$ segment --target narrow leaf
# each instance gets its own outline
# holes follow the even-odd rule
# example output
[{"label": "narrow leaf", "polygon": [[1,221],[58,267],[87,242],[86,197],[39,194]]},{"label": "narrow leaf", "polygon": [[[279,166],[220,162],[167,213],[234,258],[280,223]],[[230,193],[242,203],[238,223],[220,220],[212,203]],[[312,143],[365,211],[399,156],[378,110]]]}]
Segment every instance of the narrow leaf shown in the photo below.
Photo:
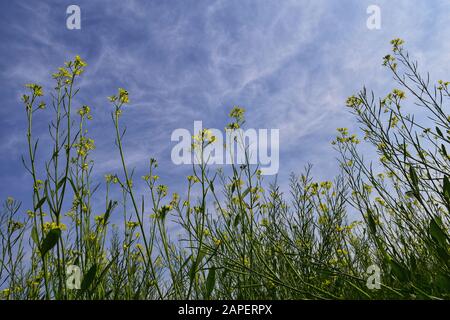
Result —
[{"label": "narrow leaf", "polygon": [[214,288],[215,284],[215,267],[211,267],[209,271],[206,282],[206,297],[209,299]]},{"label": "narrow leaf", "polygon": [[42,256],[43,258],[46,254],[48,252],[56,245],[61,235],[61,230],[59,229],[53,229],[51,230],[50,230],[45,238],[42,243],[40,250]]},{"label": "narrow leaf", "polygon": [[450,206],[450,182],[448,176],[444,176],[443,185],[443,194],[445,199],[448,205],[449,204]]},{"label": "narrow leaf", "polygon": [[436,127],[436,130],[437,134],[443,138],[444,136],[442,132],[439,127]]},{"label": "narrow leaf", "polygon": [[432,238],[443,248],[447,248],[447,237],[448,237],[444,230],[443,231],[441,227],[437,220],[438,218],[435,217],[431,220],[429,228],[429,232]]},{"label": "narrow leaf", "polygon": [[34,242],[35,244],[39,246],[38,235],[37,230],[35,226],[34,225],[31,231],[31,238]]},{"label": "narrow leaf", "polygon": [[372,215],[372,211],[370,209],[367,213],[367,220],[369,228],[372,234],[376,235],[376,224],[374,219]]},{"label": "narrow leaf", "polygon": [[85,291],[90,287],[93,282],[94,281],[97,270],[97,265],[95,264],[93,264],[90,268],[86,274],[83,278],[81,285],[81,289],[84,291]]},{"label": "narrow leaf", "polygon": [[36,205],[34,209],[36,211],[41,208],[44,203],[45,203],[46,199],[45,195],[44,197],[40,199],[38,203]]},{"label": "narrow leaf", "polygon": [[66,177],[64,177],[58,182],[57,187],[57,189],[60,189],[63,185],[66,180]]}]

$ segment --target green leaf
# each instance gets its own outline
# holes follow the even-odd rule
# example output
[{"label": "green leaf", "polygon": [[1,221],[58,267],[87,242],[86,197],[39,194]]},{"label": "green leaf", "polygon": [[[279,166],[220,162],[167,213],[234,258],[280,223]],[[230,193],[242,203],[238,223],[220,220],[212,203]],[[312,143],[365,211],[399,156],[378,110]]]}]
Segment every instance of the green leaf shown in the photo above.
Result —
[{"label": "green leaf", "polygon": [[206,295],[208,299],[209,299],[214,288],[215,284],[215,267],[211,267],[209,270],[209,272],[206,281]]},{"label": "green leaf", "polygon": [[69,181],[71,185],[74,192],[76,193],[78,188],[76,186],[71,178],[68,178]]},{"label": "green leaf", "polygon": [[43,240],[42,244],[40,248],[41,256],[44,257],[57,243],[58,242],[61,235],[61,230],[59,229],[53,229],[48,232],[48,233],[44,240]]},{"label": "green leaf", "polygon": [[444,230],[441,227],[440,219],[437,217],[435,217],[431,220],[429,228],[429,232],[432,238],[443,248],[447,248],[447,239],[448,237]]},{"label": "green leaf", "polygon": [[441,290],[445,290],[446,292],[450,292],[450,278],[448,275],[442,274],[437,275],[437,276],[435,281],[439,288],[441,288]]},{"label": "green leaf", "polygon": [[90,287],[94,280],[96,275],[97,269],[97,265],[95,264],[93,264],[90,268],[86,274],[83,278],[81,285],[81,289],[84,291],[86,291]]},{"label": "green leaf", "polygon": [[32,230],[31,231],[31,238],[34,242],[35,244],[39,246],[38,234],[37,231],[36,226],[33,226]]},{"label": "green leaf", "polygon": [[417,263],[416,259],[414,255],[412,255],[409,260],[409,264],[413,273],[415,273],[417,270]]},{"label": "green leaf", "polygon": [[205,255],[205,252],[202,250],[201,249],[198,255],[194,261],[189,272],[190,280],[193,281],[198,270],[198,266],[203,259]]},{"label": "green leaf", "polygon": [[245,198],[250,191],[250,188],[247,188],[242,194],[242,199]]},{"label": "green leaf", "polygon": [[36,205],[34,209],[34,211],[36,211],[40,209],[45,202],[46,201],[46,197],[44,195],[44,197],[40,199],[38,203]]},{"label": "green leaf", "polygon": [[240,221],[240,214],[237,214],[234,220],[234,224],[233,222],[234,227],[237,227]]},{"label": "green leaf", "polygon": [[444,156],[447,157],[448,157],[448,154],[444,145],[442,143],[441,145],[441,150]]},{"label": "green leaf", "polygon": [[105,213],[104,218],[105,224],[106,224],[109,218],[112,211],[115,207],[117,204],[117,202],[110,200],[108,204],[108,207]]},{"label": "green leaf", "polygon": [[395,277],[402,282],[407,282],[409,279],[409,270],[403,266],[398,262],[393,259],[389,259],[389,263],[391,267],[391,269]]},{"label": "green leaf", "polygon": [[66,180],[66,177],[64,177],[58,182],[57,187],[57,189],[60,189]]},{"label": "green leaf", "polygon": [[418,199],[420,198],[419,185],[419,179],[417,174],[413,166],[411,164],[409,170],[412,187],[412,191],[415,197]]},{"label": "green leaf", "polygon": [[449,203],[450,205],[450,182],[448,176],[444,176],[443,183],[443,194],[445,199],[448,205]]},{"label": "green leaf", "polygon": [[437,254],[442,261],[446,266],[450,268],[450,256],[447,249],[439,246],[438,245],[435,249],[437,253]]},{"label": "green leaf", "polygon": [[188,256],[179,269],[180,271],[183,270],[183,269],[188,263],[190,259],[191,261],[192,255],[192,254]]},{"label": "green leaf", "polygon": [[197,271],[197,265],[195,260],[192,264],[192,265],[189,271],[189,277],[191,282],[193,282],[194,279]]},{"label": "green leaf", "polygon": [[436,127],[436,130],[437,134],[443,138],[444,136],[442,132],[439,127]]},{"label": "green leaf", "polygon": [[411,164],[410,169],[410,174],[411,182],[413,186],[413,187],[417,189],[418,187],[419,180],[416,172],[413,166]]},{"label": "green leaf", "polygon": [[405,196],[406,195],[410,197],[414,197],[415,196],[415,192],[411,190],[409,190],[405,192]]},{"label": "green leaf", "polygon": [[367,220],[369,228],[372,234],[376,234],[376,224],[372,214],[372,211],[370,210],[368,210],[367,215]]}]

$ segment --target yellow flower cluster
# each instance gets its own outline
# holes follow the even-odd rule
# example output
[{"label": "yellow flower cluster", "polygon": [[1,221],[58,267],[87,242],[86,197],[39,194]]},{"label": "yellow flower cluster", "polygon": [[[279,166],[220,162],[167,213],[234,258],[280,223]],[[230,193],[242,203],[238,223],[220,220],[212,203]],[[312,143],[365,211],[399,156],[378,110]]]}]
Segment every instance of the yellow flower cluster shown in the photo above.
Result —
[{"label": "yellow flower cluster", "polygon": [[88,235],[87,239],[92,242],[95,242],[97,240],[97,236],[94,232],[90,232]]},{"label": "yellow flower cluster", "polygon": [[201,130],[197,135],[192,136],[193,141],[192,148],[200,147],[208,145],[215,142],[216,141],[216,137],[212,134],[211,130],[204,128],[206,129]]},{"label": "yellow flower cluster", "polygon": [[325,215],[321,215],[318,220],[318,224],[323,225],[325,225],[328,221],[328,217]]},{"label": "yellow flower cluster", "polygon": [[62,231],[66,230],[67,228],[65,224],[61,223],[57,224],[56,222],[45,222],[43,226],[44,230],[44,232],[49,232],[51,230],[58,229]]},{"label": "yellow flower cluster", "polygon": [[349,107],[355,108],[360,106],[363,102],[364,101],[360,98],[353,95],[349,97],[348,97],[346,101],[346,106]]},{"label": "yellow flower cluster", "polygon": [[42,180],[36,180],[36,182],[34,188],[36,191],[42,188],[44,183],[43,182]]},{"label": "yellow flower cluster", "polygon": [[398,38],[391,40],[391,44],[393,45],[393,51],[395,52],[400,50],[402,45],[404,44],[404,40],[400,39],[401,38]]},{"label": "yellow flower cluster", "polygon": [[88,65],[87,64],[87,63],[81,59],[82,58],[78,55],[75,56],[74,65],[76,69],[82,68]]},{"label": "yellow flower cluster", "polygon": [[24,226],[24,224],[18,221],[10,220],[9,227],[10,232],[12,233],[23,228]]},{"label": "yellow flower cluster", "polygon": [[380,197],[376,197],[375,200],[379,205],[384,206],[386,205],[385,201],[381,198]]},{"label": "yellow flower cluster", "polygon": [[248,257],[244,257],[243,261],[243,265],[247,268],[250,268],[250,261]]},{"label": "yellow flower cluster", "polygon": [[146,181],[156,181],[160,178],[159,177],[158,175],[144,175],[146,176],[142,176],[142,179]]},{"label": "yellow flower cluster", "polygon": [[320,203],[319,206],[320,211],[323,211],[321,212],[327,213],[329,211],[328,206],[324,203]]},{"label": "yellow flower cluster", "polygon": [[439,80],[439,82],[438,80],[439,86],[436,88],[439,90],[443,90],[445,88],[446,90],[449,84],[450,86],[450,82],[448,81]]},{"label": "yellow flower cluster", "polygon": [[391,117],[390,122],[390,127],[393,128],[397,126],[399,119],[398,117],[394,115],[394,116]]},{"label": "yellow flower cluster", "polygon": [[392,93],[394,96],[395,97],[401,100],[402,98],[403,100],[406,96],[404,92],[402,90],[398,89],[394,89]]},{"label": "yellow flower cluster", "polygon": [[173,209],[172,205],[163,205],[158,211],[156,217],[160,219],[165,219],[166,216],[168,212],[169,212]]},{"label": "yellow flower cluster", "polygon": [[263,218],[260,223],[262,225],[260,226],[268,227],[269,225],[269,220],[267,218]]},{"label": "yellow flower cluster", "polygon": [[348,253],[348,251],[344,249],[337,249],[336,253],[340,255],[347,255]]},{"label": "yellow flower cluster", "polygon": [[77,76],[81,75],[84,71],[84,67],[86,67],[87,63],[78,55],[76,55],[73,61],[71,61],[65,62],[65,66],[63,67],[58,68],[58,72],[52,74],[53,78],[58,80],[64,82],[65,85],[68,85],[72,83],[73,79]]},{"label": "yellow flower cluster", "polygon": [[166,196],[168,191],[168,187],[165,185],[159,185],[157,189],[157,193],[161,196],[164,197]]},{"label": "yellow flower cluster", "polygon": [[[395,61],[395,57],[392,57],[394,56],[387,54],[389,55],[384,56],[383,59],[383,66],[387,66],[394,62]],[[397,65],[395,64],[394,64],[392,65]]]},{"label": "yellow flower cluster", "polygon": [[128,91],[122,88],[119,88],[119,101],[124,104],[128,104],[129,102],[129,96]]},{"label": "yellow flower cluster", "polygon": [[190,176],[187,177],[188,181],[193,184],[196,183],[200,182],[199,181],[199,179],[195,176],[190,175]]},{"label": "yellow flower cluster", "polygon": [[109,102],[114,102],[118,101],[121,104],[128,104],[129,102],[129,95],[128,91],[122,88],[120,88],[118,89],[118,93],[117,95],[113,95],[107,98],[111,101]]},{"label": "yellow flower cluster", "polygon": [[373,187],[372,185],[364,184],[363,187],[366,192],[370,194],[372,191]]},{"label": "yellow flower cluster", "polygon": [[103,215],[99,215],[94,218],[97,224],[100,225],[104,225],[106,223],[105,216]]},{"label": "yellow flower cluster", "polygon": [[230,112],[229,116],[237,120],[243,120],[245,112],[245,109],[243,108],[237,107],[239,106],[234,106],[232,110]]},{"label": "yellow flower cluster", "polygon": [[325,182],[321,182],[320,185],[321,188],[326,190],[330,190],[332,187],[332,182],[330,181],[323,181]]},{"label": "yellow flower cluster", "polygon": [[91,110],[89,106],[85,105],[84,105],[78,110],[78,113],[83,119],[85,116],[88,120],[92,120],[92,116],[90,112]]},{"label": "yellow flower cluster", "polygon": [[130,229],[137,228],[135,227],[139,226],[139,223],[134,221],[128,221],[127,223],[127,227]]},{"label": "yellow flower cluster", "polygon": [[115,175],[107,174],[106,176],[105,174],[105,179],[106,183],[110,183],[117,184],[119,181],[117,176]]},{"label": "yellow flower cluster", "polygon": [[229,116],[234,119],[234,122],[231,123],[227,125],[226,129],[230,129],[232,130],[239,129],[243,123],[244,121],[244,119],[245,109],[237,106],[234,106],[230,112]]},{"label": "yellow flower cluster", "polygon": [[353,134],[349,136],[348,133],[348,129],[346,128],[338,128],[337,130],[340,134],[341,135],[337,137],[336,140],[332,142],[332,144],[336,144],[336,142],[341,143],[346,143],[359,144],[360,142],[356,135],[354,134]]},{"label": "yellow flower cluster", "polygon": [[170,202],[170,206],[175,207],[178,205],[180,198],[180,197],[177,193],[173,193],[172,196],[172,200]]},{"label": "yellow flower cluster", "polygon": [[318,183],[314,182],[309,184],[305,186],[305,188],[308,193],[309,191],[311,195],[317,195],[318,193],[319,186]]},{"label": "yellow flower cluster", "polygon": [[77,145],[76,143],[75,146],[77,149],[77,151],[78,155],[82,157],[87,156],[88,152],[91,150],[95,149],[94,140],[89,138],[83,137],[82,138],[81,136],[80,141]]},{"label": "yellow flower cluster", "polygon": [[43,96],[43,91],[42,86],[33,83],[31,84],[27,84],[24,86],[30,89],[31,89],[33,96],[37,97],[42,96]]},{"label": "yellow flower cluster", "polygon": [[11,292],[12,291],[8,288],[1,290],[0,293],[3,297],[7,299],[8,297],[9,299],[9,296]]}]

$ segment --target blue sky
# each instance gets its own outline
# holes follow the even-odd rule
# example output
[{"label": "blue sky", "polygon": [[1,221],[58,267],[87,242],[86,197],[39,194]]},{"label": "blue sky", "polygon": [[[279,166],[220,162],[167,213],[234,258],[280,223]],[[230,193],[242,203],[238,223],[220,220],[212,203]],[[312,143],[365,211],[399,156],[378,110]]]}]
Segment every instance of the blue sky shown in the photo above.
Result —
[{"label": "blue sky", "polygon": [[[128,165],[136,168],[138,177],[144,173],[150,157],[158,158],[160,179],[178,191],[191,169],[187,166],[174,166],[169,159],[174,143],[170,141],[171,132],[179,127],[193,130],[194,120],[201,120],[206,127],[223,128],[227,122],[227,114],[233,105],[245,106],[248,126],[255,128],[280,128],[280,165],[279,182],[284,186],[291,172],[299,173],[308,162],[314,163],[316,179],[330,179],[338,172],[337,155],[330,144],[338,127],[349,127],[351,132],[357,129],[356,122],[344,106],[345,99],[364,85],[383,96],[395,86],[389,73],[381,65],[382,57],[390,51],[389,39],[401,37],[421,68],[430,72],[433,79],[448,79],[449,71],[450,2],[446,1],[369,1],[289,1],[279,0],[139,1],[119,1],[2,1],[0,5],[0,94],[2,103],[0,109],[0,199],[11,196],[24,202],[26,210],[30,200],[31,180],[23,168],[20,158],[26,148],[25,113],[19,98],[24,91],[23,84],[33,82],[41,83],[47,93],[52,87],[51,73],[77,54],[87,61],[88,67],[79,84],[81,90],[75,105],[91,105],[94,119],[89,128],[90,136],[96,140],[95,161],[95,179],[100,181],[106,173],[121,172],[117,150],[111,147],[114,142],[113,129],[110,117],[111,107],[105,99],[120,87],[128,89],[131,101],[122,119],[128,128],[125,140],[125,149]],[[38,155],[46,158],[47,125],[51,112],[47,110],[39,113],[35,120],[35,134],[40,135],[42,148]],[[66,7],[76,3],[81,9],[81,30],[67,30],[66,25]],[[381,30],[368,30],[366,7],[376,3],[381,9]]]}]

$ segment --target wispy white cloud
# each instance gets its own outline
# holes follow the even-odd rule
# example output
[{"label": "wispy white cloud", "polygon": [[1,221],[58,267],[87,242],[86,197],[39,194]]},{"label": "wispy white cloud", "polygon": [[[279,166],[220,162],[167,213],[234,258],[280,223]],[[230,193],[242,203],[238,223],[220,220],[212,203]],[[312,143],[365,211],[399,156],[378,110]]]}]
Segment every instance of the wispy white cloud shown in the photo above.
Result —
[{"label": "wispy white cloud", "polygon": [[[203,120],[204,125],[221,128],[226,124],[225,116],[233,104],[241,104],[247,109],[248,126],[259,128],[280,128],[281,180],[284,184],[290,171],[299,171],[308,161],[319,164],[318,175],[336,175],[335,154],[329,144],[336,127],[349,127],[356,130],[356,124],[343,106],[346,97],[365,85],[374,89],[377,94],[385,94],[393,85],[390,76],[381,66],[381,58],[389,49],[389,39],[401,36],[426,70],[443,79],[449,71],[447,55],[450,44],[443,40],[448,38],[449,6],[445,1],[419,1],[412,5],[407,1],[378,1],[382,15],[382,29],[371,31],[366,28],[366,9],[371,1],[244,1],[186,1],[175,3],[151,1],[78,1],[82,11],[82,30],[72,32],[65,29],[65,6],[55,1],[43,2],[24,2],[0,8],[4,18],[1,30],[8,45],[1,48],[0,54],[9,60],[1,63],[0,81],[5,89],[4,106],[0,111],[2,126],[0,148],[11,151],[0,163],[15,169],[0,172],[0,177],[11,179],[22,171],[13,147],[23,145],[23,114],[12,113],[19,104],[18,99],[24,82],[36,81],[44,84],[47,91],[52,88],[50,72],[74,55],[79,54],[87,59],[89,66],[80,83],[81,91],[76,105],[87,104],[93,107],[94,121],[89,129],[97,144],[94,156],[97,162],[98,180],[105,172],[117,172],[120,166],[116,150],[111,148],[114,138],[106,96],[113,94],[118,86],[129,90],[132,103],[125,111],[123,122],[127,127],[126,143],[127,161],[139,174],[144,171],[150,156],[161,159],[160,175],[176,185],[183,183],[189,167],[176,167],[170,163],[171,132],[180,126],[192,130],[193,120]],[[44,115],[38,124],[36,133],[47,134]],[[19,185],[0,191],[0,197],[15,188],[19,192]]]}]

